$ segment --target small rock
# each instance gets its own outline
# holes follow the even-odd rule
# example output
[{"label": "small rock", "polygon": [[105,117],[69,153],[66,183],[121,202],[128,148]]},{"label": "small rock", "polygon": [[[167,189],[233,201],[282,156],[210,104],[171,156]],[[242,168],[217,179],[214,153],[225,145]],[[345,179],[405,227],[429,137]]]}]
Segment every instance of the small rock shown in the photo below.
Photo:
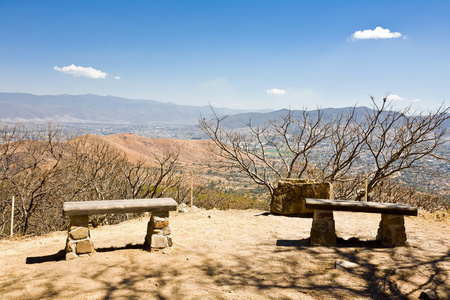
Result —
[{"label": "small rock", "polygon": [[199,210],[201,209],[195,206],[192,206],[191,208],[190,206],[190,211],[193,212],[201,211]]},{"label": "small rock", "polygon": [[178,212],[182,213],[186,213],[189,212],[189,207],[184,203],[183,203],[179,205],[178,208]]},{"label": "small rock", "polygon": [[69,252],[71,253],[66,253],[66,260],[70,260],[74,259],[78,257],[74,252]]},{"label": "small rock", "polygon": [[419,297],[419,299],[436,300],[438,299],[438,297],[436,293],[430,289],[423,290]]},{"label": "small rock", "polygon": [[336,260],[335,265],[335,269],[353,269],[359,267],[360,265],[355,263],[343,260]]},{"label": "small rock", "polygon": [[167,248],[162,251],[162,254],[171,254],[172,252],[173,251],[171,247],[169,247]]}]

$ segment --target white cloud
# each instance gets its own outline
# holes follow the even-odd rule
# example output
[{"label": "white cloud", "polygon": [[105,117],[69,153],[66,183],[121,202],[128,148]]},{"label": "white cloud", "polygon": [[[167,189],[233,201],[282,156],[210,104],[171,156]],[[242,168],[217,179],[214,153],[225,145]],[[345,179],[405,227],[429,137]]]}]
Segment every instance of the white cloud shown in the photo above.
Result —
[{"label": "white cloud", "polygon": [[397,95],[393,94],[394,95],[388,95],[387,100],[394,101],[405,101],[406,99]]},{"label": "white cloud", "polygon": [[274,89],[266,90],[266,92],[267,94],[272,95],[284,95],[286,94],[285,90],[279,89],[278,89],[272,88]]},{"label": "white cloud", "polygon": [[370,30],[356,31],[351,37],[352,40],[369,39],[383,39],[398,38],[402,36],[402,34],[398,32],[392,32],[388,29],[384,29],[381,27],[377,27],[373,30]]},{"label": "white cloud", "polygon": [[108,74],[99,70],[97,70],[91,67],[86,67],[76,66],[74,64],[60,68],[56,66],[53,69],[53,70],[72,75],[77,77],[80,76],[97,79],[105,79]]},{"label": "white cloud", "polygon": [[115,76],[114,79],[119,80],[122,78],[119,76]]},{"label": "white cloud", "polygon": [[420,99],[415,99],[411,100],[401,97],[397,95],[393,94],[394,95],[389,95],[387,96],[387,100],[392,101],[404,101],[417,102],[422,100]]}]

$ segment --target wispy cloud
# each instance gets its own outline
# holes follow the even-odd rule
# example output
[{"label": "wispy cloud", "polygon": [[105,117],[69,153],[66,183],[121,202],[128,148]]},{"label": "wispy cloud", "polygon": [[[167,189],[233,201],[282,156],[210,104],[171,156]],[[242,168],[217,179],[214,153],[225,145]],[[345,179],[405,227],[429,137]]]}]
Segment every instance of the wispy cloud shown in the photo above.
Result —
[{"label": "wispy cloud", "polygon": [[384,29],[381,27],[377,27],[373,30],[369,30],[371,29],[361,31],[357,31],[351,36],[351,40],[376,39],[384,39],[399,38],[403,35],[402,34],[398,32],[392,32],[388,29]]},{"label": "wispy cloud", "polygon": [[230,103],[236,99],[236,90],[232,83],[228,80],[226,76],[222,76],[215,78],[211,78],[205,81],[201,82],[194,86],[195,94],[195,99],[202,99],[207,101],[218,107],[229,107]]},{"label": "wispy cloud", "polygon": [[230,88],[230,84],[228,80],[225,76],[221,76],[223,77],[213,78],[215,79],[210,79],[199,84],[197,86],[198,89],[206,91],[213,90],[218,91],[216,90],[221,90]]},{"label": "wispy cloud", "polygon": [[78,77],[80,76],[97,79],[105,79],[108,74],[99,70],[97,70],[91,67],[86,67],[76,66],[73,64],[71,65],[60,68],[56,66],[53,69],[53,70]]},{"label": "wispy cloud", "polygon": [[119,76],[115,76],[114,79],[119,80],[122,78]]},{"label": "wispy cloud", "polygon": [[284,95],[286,94],[285,90],[273,88],[273,89],[266,90],[266,93],[270,95]]}]

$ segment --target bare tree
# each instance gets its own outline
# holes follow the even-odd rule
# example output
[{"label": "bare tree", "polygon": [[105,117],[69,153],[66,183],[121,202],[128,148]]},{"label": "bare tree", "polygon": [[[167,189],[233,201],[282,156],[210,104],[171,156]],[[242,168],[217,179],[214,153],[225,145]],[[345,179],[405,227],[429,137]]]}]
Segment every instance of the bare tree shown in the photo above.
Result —
[{"label": "bare tree", "polygon": [[8,129],[5,126],[3,130],[2,159],[2,185],[8,189],[9,196],[15,196],[16,200],[15,213],[19,222],[15,222],[20,234],[37,231],[29,228],[31,226],[37,227],[37,222],[31,222],[42,210],[52,208],[52,204],[49,200],[51,196],[58,188],[58,183],[55,178],[61,159],[61,134],[62,132],[60,128],[54,128],[49,123],[46,131],[42,132],[40,130],[30,131],[23,127],[16,127],[7,133]]},{"label": "bare tree", "polygon": [[213,109],[215,120],[211,123],[204,119],[200,119],[200,127],[212,140],[218,146],[214,150],[217,155],[222,158],[222,167],[235,168],[248,176],[257,184],[265,186],[272,197],[274,188],[273,181],[278,178],[301,178],[308,169],[310,152],[320,143],[329,137],[331,133],[331,126],[322,120],[323,115],[319,109],[316,116],[312,117],[307,111],[303,112],[302,118],[294,118],[292,110],[280,120],[271,120],[264,127],[252,126],[251,120],[245,124],[248,132],[225,130],[221,123],[227,117],[218,117]]},{"label": "bare tree", "polygon": [[[190,202],[191,190],[191,185],[182,175],[180,172],[179,176],[179,180],[176,186],[166,191],[166,196],[169,197],[173,198],[178,204],[184,203],[188,203]],[[197,199],[198,197],[204,190],[203,186],[196,183],[193,187],[192,193],[193,199]],[[193,204],[197,205],[196,203]]]},{"label": "bare tree", "polygon": [[96,136],[84,135],[86,136],[77,137],[67,142],[64,163],[65,177],[64,181],[68,183],[65,190],[62,194],[66,201],[81,201],[98,200],[113,199],[115,195],[124,193],[120,190],[124,188],[117,175],[119,174],[121,165],[124,163],[124,159],[117,150],[112,147],[105,141],[98,141]]},{"label": "bare tree", "polygon": [[[245,174],[257,184],[265,187],[273,197],[273,182],[280,178],[303,178],[336,183],[339,196],[346,198],[354,194],[364,177],[361,173],[369,173],[368,191],[372,191],[382,180],[404,169],[413,167],[422,159],[428,157],[436,157],[436,150],[444,141],[448,130],[441,125],[450,117],[448,107],[441,106],[435,112],[412,112],[409,108],[402,110],[396,110],[383,99],[383,103],[380,107],[372,97],[373,109],[365,109],[364,114],[358,113],[354,107],[336,116],[325,119],[320,109],[313,115],[305,110],[299,117],[291,110],[279,120],[270,120],[262,127],[252,125],[251,120],[245,124],[246,130],[226,130],[222,124],[227,117],[219,117],[213,110],[215,118],[211,121],[200,119],[200,128],[209,136],[216,146],[213,150],[222,160],[222,167],[234,168]],[[364,155],[364,162],[359,162],[361,155]]]},{"label": "bare tree", "polygon": [[149,169],[150,168],[146,167],[145,168],[146,160],[140,159],[134,164],[127,162],[121,164],[120,168],[121,174],[125,179],[127,184],[126,193],[122,198],[127,198],[136,199],[139,195],[145,185],[148,184],[148,180],[150,176]]},{"label": "bare tree", "polygon": [[122,163],[120,167],[121,173],[127,184],[127,192],[124,197],[133,199],[137,197],[144,198],[156,198],[164,196],[167,191],[174,188],[179,188],[182,182],[182,178],[179,175],[178,164],[179,150],[175,152],[164,152],[162,158],[154,154],[154,160],[157,162],[152,166],[148,166],[147,160],[138,160],[135,164],[128,162]]},{"label": "bare tree", "polygon": [[374,189],[372,197],[379,202],[402,203],[410,204],[424,209],[428,211],[433,212],[440,210],[445,212],[450,210],[450,195],[438,194],[433,194],[420,192],[413,188],[412,187],[403,185],[394,179],[386,178],[381,180]]},{"label": "bare tree", "polygon": [[1,213],[0,218],[0,236],[5,233],[9,223],[8,221],[11,214],[11,200],[12,195],[9,189],[10,185],[8,181],[9,175],[13,168],[14,161],[16,157],[16,153],[20,145],[18,141],[22,140],[23,136],[23,128],[19,125],[10,126],[7,124],[0,124],[0,209]]},{"label": "bare tree", "polygon": [[181,176],[179,176],[178,172],[179,163],[178,165],[179,150],[175,152],[170,152],[168,151],[164,152],[162,157],[158,157],[158,156],[154,154],[154,157],[157,162],[155,167],[151,167],[149,170],[149,176],[145,191],[143,193],[142,198],[158,198],[164,196],[167,191],[174,188],[178,187],[182,180]]},{"label": "bare tree", "polygon": [[[128,161],[127,157],[119,152],[107,142],[88,135],[71,139],[66,142],[62,140],[62,131],[58,128],[54,128],[49,124],[46,130],[28,130],[24,127],[18,126],[11,127],[3,126],[0,131],[1,144],[0,171],[0,235],[4,235],[9,224],[12,196],[16,196],[15,219],[16,232],[23,234],[39,234],[53,230],[61,230],[65,220],[62,214],[62,203],[66,201],[82,201],[144,197],[161,197],[168,191],[179,188],[182,179],[178,174],[178,152],[167,152],[160,156],[155,155],[156,164],[148,167],[142,159],[135,164]],[[123,216],[110,215],[107,220],[115,222],[122,220]],[[96,224],[106,220],[104,216],[100,216],[95,220]]]},{"label": "bare tree", "polygon": [[[436,150],[445,142],[445,138],[448,133],[446,128],[442,126],[445,121],[450,118],[449,111],[450,107],[445,107],[442,105],[435,111],[422,112],[412,111],[410,107],[400,111],[390,110],[386,110],[386,103],[384,100],[381,107],[377,106],[375,101],[373,101],[375,109],[366,113],[366,122],[362,125],[373,129],[365,140],[365,144],[366,148],[370,154],[374,165],[374,170],[369,174],[368,191],[372,191],[378,183],[384,179],[389,177],[400,171],[417,166],[418,162],[425,158],[441,158],[436,155]],[[382,115],[377,112],[384,112]]]}]

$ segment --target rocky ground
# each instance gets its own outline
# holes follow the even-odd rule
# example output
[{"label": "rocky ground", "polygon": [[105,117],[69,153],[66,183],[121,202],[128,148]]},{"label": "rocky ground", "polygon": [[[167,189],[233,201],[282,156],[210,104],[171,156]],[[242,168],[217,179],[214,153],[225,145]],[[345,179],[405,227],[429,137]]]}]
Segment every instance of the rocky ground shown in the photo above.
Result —
[{"label": "rocky ground", "polygon": [[91,256],[65,261],[62,250],[65,244],[66,232],[55,232],[46,236],[4,240],[0,241],[0,299],[38,299],[46,298],[69,299],[122,299],[126,298],[163,299],[417,299],[423,291],[428,289],[442,299],[450,299],[450,223],[446,221],[436,221],[418,217],[406,217],[408,247],[382,248],[375,241],[380,214],[370,214],[343,212],[335,213],[337,235],[342,238],[337,247],[309,247],[308,240],[312,219],[293,218],[271,215],[261,211],[250,210],[242,211],[201,211],[170,214],[174,248],[170,251],[148,253],[142,250],[148,220],[143,218],[129,221],[116,225],[93,229],[91,233],[97,252]]}]

